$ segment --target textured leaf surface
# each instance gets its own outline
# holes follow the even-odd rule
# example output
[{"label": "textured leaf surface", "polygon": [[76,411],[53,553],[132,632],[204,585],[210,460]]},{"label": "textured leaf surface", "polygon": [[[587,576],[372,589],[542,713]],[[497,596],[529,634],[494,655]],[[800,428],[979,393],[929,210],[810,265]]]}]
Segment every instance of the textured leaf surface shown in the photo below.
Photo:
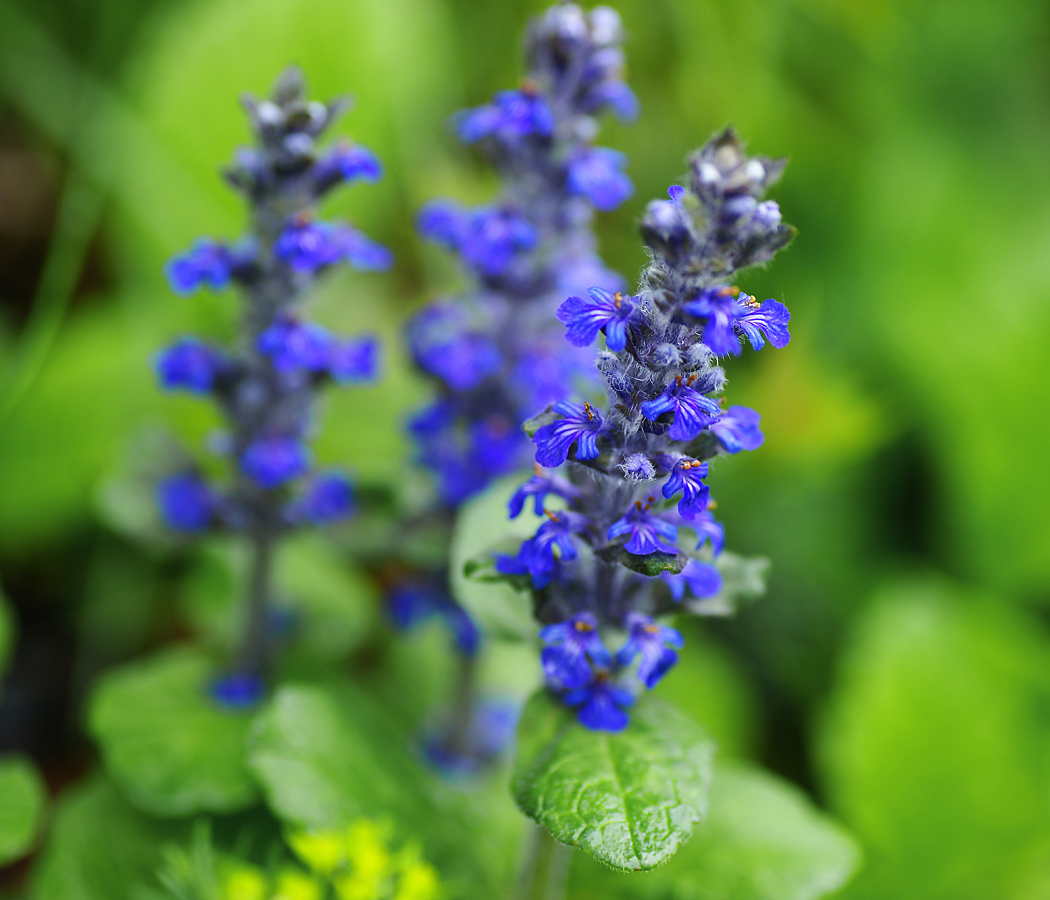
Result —
[{"label": "textured leaf surface", "polygon": [[208,658],[197,650],[175,649],[108,674],[99,685],[91,701],[88,726],[99,744],[109,773],[134,804],[156,815],[182,815],[200,811],[227,812],[248,806],[257,796],[256,784],[246,764],[246,738],[252,715],[217,708],[206,694],[207,681],[216,671]]},{"label": "textured leaf surface", "polygon": [[518,752],[512,788],[520,808],[560,841],[588,851],[607,866],[627,871],[653,868],[670,857],[706,813],[714,745],[700,727],[671,706],[647,697],[632,712],[630,726],[620,734],[593,733],[577,723],[573,711],[564,708],[544,690],[531,697],[519,725]]},{"label": "textured leaf surface", "polygon": [[20,857],[31,848],[37,833],[45,801],[45,790],[39,774],[27,760],[16,757],[0,758],[0,866]]},{"label": "textured leaf surface", "polygon": [[799,789],[769,774],[738,763],[718,763],[711,790],[709,814],[703,824],[667,865],[648,875],[630,878],[610,874],[594,865],[576,865],[572,878],[580,896],[592,895],[596,888],[604,897],[643,898],[647,900],[814,900],[840,888],[851,876],[860,858],[856,844],[838,824],[817,810]]}]

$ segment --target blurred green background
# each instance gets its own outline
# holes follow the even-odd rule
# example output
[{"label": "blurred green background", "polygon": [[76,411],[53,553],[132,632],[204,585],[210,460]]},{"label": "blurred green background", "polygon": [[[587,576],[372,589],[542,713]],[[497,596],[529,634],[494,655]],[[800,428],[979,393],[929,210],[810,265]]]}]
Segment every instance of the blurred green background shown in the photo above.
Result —
[{"label": "blurred green background", "polygon": [[[597,224],[605,260],[630,278],[644,262],[634,225],[645,203],[681,176],[687,152],[730,121],[759,153],[792,157],[776,199],[801,236],[767,271],[746,275],[740,286],[792,309],[792,344],[732,364],[730,398],[761,410],[767,443],[759,452],[715,466],[711,480],[732,549],[773,559],[769,597],[733,620],[705,627],[665,692],[706,715],[727,753],[753,757],[803,786],[859,835],[867,865],[843,895],[860,898],[1050,898],[1050,366],[1050,6],[1034,0],[622,0],[631,83],[641,99],[642,117],[630,127],[606,122],[602,141],[629,154],[635,197]],[[203,403],[160,395],[149,372],[153,350],[184,330],[228,336],[237,315],[233,294],[177,300],[164,285],[162,263],[199,234],[234,237],[243,223],[240,202],[218,178],[218,167],[248,135],[235,98],[244,90],[262,94],[288,61],[302,65],[315,97],[351,92],[358,101],[342,129],[378,152],[388,169],[380,186],[347,190],[331,207],[397,251],[390,275],[338,275],[317,300],[317,318],[346,331],[377,330],[389,339],[382,384],[328,398],[319,448],[321,460],[350,464],[367,486],[405,477],[401,419],[426,394],[397,349],[398,326],[417,303],[457,284],[455,270],[413,236],[414,209],[436,194],[480,201],[495,183],[447,133],[447,115],[517,81],[522,24],[545,4],[512,0],[8,0],[0,1],[0,579],[17,636],[0,706],[0,749],[25,748],[41,762],[53,789],[78,775],[91,757],[77,712],[84,687],[99,669],[179,633],[171,603],[186,579],[186,561],[136,540],[127,473],[147,461],[159,428],[197,449],[216,422]]]}]

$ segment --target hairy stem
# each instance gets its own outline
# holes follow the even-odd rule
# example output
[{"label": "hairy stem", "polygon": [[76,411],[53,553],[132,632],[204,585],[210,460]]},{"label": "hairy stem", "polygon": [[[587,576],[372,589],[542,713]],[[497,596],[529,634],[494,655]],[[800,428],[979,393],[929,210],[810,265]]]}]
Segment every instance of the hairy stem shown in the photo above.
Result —
[{"label": "hairy stem", "polygon": [[268,650],[267,623],[270,605],[273,541],[272,536],[264,532],[254,534],[252,541],[252,565],[242,641],[235,666],[241,673],[265,676],[270,662]]}]

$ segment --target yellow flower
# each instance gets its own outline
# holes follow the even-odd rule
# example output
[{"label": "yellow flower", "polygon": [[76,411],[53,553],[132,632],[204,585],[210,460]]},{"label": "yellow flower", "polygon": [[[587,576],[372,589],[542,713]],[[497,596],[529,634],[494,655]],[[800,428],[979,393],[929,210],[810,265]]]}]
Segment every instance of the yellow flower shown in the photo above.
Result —
[{"label": "yellow flower", "polygon": [[340,833],[333,831],[300,832],[288,834],[288,841],[294,852],[314,871],[329,875],[336,871],[346,860],[345,839]]}]

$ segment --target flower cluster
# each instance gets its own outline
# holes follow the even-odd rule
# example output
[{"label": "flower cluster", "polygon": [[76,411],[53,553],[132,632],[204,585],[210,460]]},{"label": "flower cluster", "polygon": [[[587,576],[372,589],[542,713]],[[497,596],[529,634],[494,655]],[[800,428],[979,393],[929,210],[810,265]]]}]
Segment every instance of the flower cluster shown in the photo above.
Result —
[{"label": "flower cluster", "polygon": [[[165,523],[175,531],[196,534],[216,527],[245,533],[256,546],[265,583],[267,549],[285,530],[305,524],[323,526],[350,516],[355,504],[350,478],[338,471],[315,472],[308,440],[317,391],[328,382],[351,385],[375,379],[378,349],[373,338],[343,338],[300,316],[300,301],[324,269],[344,261],[364,271],[389,268],[391,253],[346,224],[317,221],[311,211],[319,199],[339,184],[380,179],[383,169],[372,151],[344,141],[322,149],[319,144],[325,131],[348,105],[342,99],[326,104],[306,101],[301,73],[293,67],[280,77],[270,100],[245,99],[257,145],[239,150],[226,178],[251,204],[252,234],[233,245],[203,238],[168,264],[167,275],[174,292],[187,295],[206,285],[216,291],[237,282],[245,296],[242,337],[236,349],[226,349],[194,337],[182,337],[158,354],[154,365],[162,388],[211,396],[222,410],[230,427],[212,446],[228,456],[237,474],[226,488],[211,484],[195,469],[174,473],[157,485],[156,498]],[[257,597],[257,605],[264,608],[266,597]]]},{"label": "flower cluster", "polygon": [[[766,261],[792,238],[795,230],[781,223],[778,205],[761,198],[783,170],[783,161],[748,157],[733,130],[726,130],[693,155],[688,186],[671,186],[668,199],[650,203],[641,222],[642,237],[653,255],[634,297],[598,286],[564,301],[557,314],[572,345],[587,346],[602,332],[606,343],[596,362],[607,386],[605,404],[559,400],[525,426],[535,444],[536,472],[510,500],[510,515],[516,517],[529,497],[546,519],[514,556],[496,555],[497,571],[532,585],[543,644],[542,663],[547,682],[589,729],[617,731],[626,727],[636,684],[652,689],[675,663],[683,636],[653,618],[683,608],[698,613],[723,587],[715,558],[723,551],[724,529],[715,519],[706,479],[711,458],[757,448],[764,441],[756,411],[740,406],[725,408],[722,394],[726,379],[718,357],[740,354],[745,340],[758,350],[767,342],[779,348],[789,343],[788,309],[776,300],[758,301],[726,283],[736,270]],[[610,653],[601,633],[627,633],[619,651]]]},{"label": "flower cluster", "polygon": [[523,462],[529,445],[519,426],[532,411],[558,397],[565,386],[590,374],[589,360],[560,339],[552,314],[565,296],[596,284],[613,291],[624,286],[620,277],[607,270],[597,254],[591,226],[594,210],[613,210],[633,192],[622,155],[614,150],[593,146],[598,114],[608,111],[627,121],[637,114],[637,100],[623,80],[622,30],[617,12],[602,6],[585,12],[574,3],[560,3],[532,22],[527,38],[527,74],[518,89],[499,92],[489,104],[458,113],[453,124],[460,140],[475,146],[501,177],[502,191],[492,204],[469,210],[449,201],[434,201],[421,211],[418,222],[422,235],[457,254],[474,283],[468,295],[434,303],[418,314],[408,326],[408,341],[416,364],[439,383],[439,397],[409,423],[423,465],[434,474],[442,501],[453,508]]}]

